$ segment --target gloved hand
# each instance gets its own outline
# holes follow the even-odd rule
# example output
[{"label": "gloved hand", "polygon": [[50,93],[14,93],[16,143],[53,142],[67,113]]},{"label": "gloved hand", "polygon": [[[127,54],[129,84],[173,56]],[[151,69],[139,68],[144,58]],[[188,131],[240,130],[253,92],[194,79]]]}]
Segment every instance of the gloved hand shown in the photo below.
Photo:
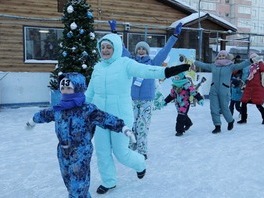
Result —
[{"label": "gloved hand", "polygon": [[110,26],[112,34],[113,33],[117,33],[116,26],[116,20],[109,20],[108,22]]},{"label": "gloved hand", "polygon": [[34,128],[36,123],[34,122],[32,118],[26,123],[26,129],[30,130],[30,129]]},{"label": "gloved hand", "polygon": [[172,76],[174,76],[182,72],[189,70],[190,66],[189,64],[183,64],[181,65],[169,67],[166,67],[165,70],[165,77],[168,78]]},{"label": "gloved hand", "polygon": [[204,105],[204,99],[202,99],[198,101],[198,104],[202,106]]},{"label": "gloved hand", "polygon": [[136,143],[136,139],[134,134],[133,131],[126,126],[125,125],[122,129],[122,131],[126,136],[130,138],[130,140],[132,143]]},{"label": "gloved hand", "polygon": [[182,23],[181,22],[175,27],[174,32],[174,36],[178,37],[180,35],[182,28]]}]

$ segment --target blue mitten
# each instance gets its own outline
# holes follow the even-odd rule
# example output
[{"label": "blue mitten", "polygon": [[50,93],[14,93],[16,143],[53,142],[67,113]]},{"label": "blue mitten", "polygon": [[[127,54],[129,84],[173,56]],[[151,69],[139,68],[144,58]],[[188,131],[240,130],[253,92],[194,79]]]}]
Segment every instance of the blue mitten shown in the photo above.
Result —
[{"label": "blue mitten", "polygon": [[180,35],[182,28],[182,23],[180,22],[175,28],[174,30],[174,34],[177,38],[179,34]]},{"label": "blue mitten", "polygon": [[204,105],[204,99],[202,99],[198,101],[198,104],[202,106]]},{"label": "blue mitten", "polygon": [[116,28],[116,20],[109,20],[108,22],[110,26],[112,34],[113,33],[117,33]]}]

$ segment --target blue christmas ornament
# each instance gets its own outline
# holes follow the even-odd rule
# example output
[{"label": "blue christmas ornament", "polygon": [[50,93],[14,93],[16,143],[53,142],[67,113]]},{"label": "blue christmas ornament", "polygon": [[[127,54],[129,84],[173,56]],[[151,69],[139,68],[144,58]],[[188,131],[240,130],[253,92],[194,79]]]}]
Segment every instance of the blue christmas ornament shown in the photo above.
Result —
[{"label": "blue christmas ornament", "polygon": [[79,32],[80,34],[84,34],[85,30],[84,32],[84,29],[80,29]]},{"label": "blue christmas ornament", "polygon": [[70,38],[74,35],[73,34],[71,31],[67,33],[67,37]]},{"label": "blue christmas ornament", "polygon": [[62,54],[65,58],[67,56],[67,52],[65,51],[64,50]]},{"label": "blue christmas ornament", "polygon": [[87,56],[89,54],[85,51],[83,51],[82,54],[82,56]]},{"label": "blue christmas ornament", "polygon": [[93,16],[92,12],[88,11],[87,13],[87,17],[90,19],[94,17]]}]

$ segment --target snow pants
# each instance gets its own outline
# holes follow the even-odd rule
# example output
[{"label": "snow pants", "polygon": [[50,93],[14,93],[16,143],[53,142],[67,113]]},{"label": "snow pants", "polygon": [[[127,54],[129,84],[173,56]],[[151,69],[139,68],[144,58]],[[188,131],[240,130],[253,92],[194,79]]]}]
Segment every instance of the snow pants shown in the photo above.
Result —
[{"label": "snow pants", "polygon": [[68,148],[63,148],[59,143],[57,150],[57,155],[59,163],[61,174],[65,185],[67,189],[69,194],[69,198],[89,198],[91,197],[89,192],[90,180],[90,163],[92,155],[93,150],[93,146],[91,142],[88,146],[87,144],[81,145],[81,144],[77,146],[71,146]]},{"label": "snow pants", "polygon": [[133,126],[133,131],[136,137],[137,142],[135,143],[131,143],[130,141],[129,147],[133,150],[137,150],[140,154],[144,155],[145,153],[147,156],[148,146],[148,138],[149,129],[151,121],[152,111],[153,105],[153,101],[149,100],[133,100],[134,121]]},{"label": "snow pants", "polygon": [[136,172],[140,172],[147,168],[146,167],[144,156],[128,148],[129,142],[129,138],[122,133],[118,133],[105,129],[99,128],[101,127],[96,127],[96,130],[94,138],[95,144],[95,148],[97,159],[97,163],[103,186],[109,188],[115,186],[117,182],[115,162],[112,153],[113,153],[118,161],[122,164],[135,170],[135,178],[136,176]]},{"label": "snow pants", "polygon": [[221,122],[220,113],[222,113],[227,123],[229,123],[233,121],[234,120],[232,115],[230,109],[229,109],[230,95],[226,94],[222,94],[212,93],[210,91],[209,96],[210,104],[210,108],[212,120],[215,126],[217,125],[221,125]]}]

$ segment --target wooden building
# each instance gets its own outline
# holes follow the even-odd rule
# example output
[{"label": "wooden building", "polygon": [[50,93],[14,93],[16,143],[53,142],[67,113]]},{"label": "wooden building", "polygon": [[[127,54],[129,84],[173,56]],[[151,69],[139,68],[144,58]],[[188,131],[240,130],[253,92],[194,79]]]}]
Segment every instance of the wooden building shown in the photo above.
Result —
[{"label": "wooden building", "polygon": [[[25,0],[21,1],[13,0],[1,1],[0,12],[0,71],[19,72],[48,72],[52,71],[56,62],[56,47],[58,44],[58,39],[61,35],[63,25],[60,21],[65,0],[47,0],[43,1],[35,0]],[[98,36],[102,35],[109,32],[108,20],[115,19],[118,23],[118,31],[122,36],[125,44],[132,53],[136,43],[141,40],[146,40],[153,47],[162,47],[173,30],[172,24],[193,14],[197,13],[197,11],[175,0],[91,0],[86,2],[90,4],[95,20],[95,29]],[[210,37],[215,35],[217,31],[237,31],[233,26],[207,14],[200,17],[195,17],[184,23],[184,29],[175,47],[184,48],[193,48],[198,50],[198,33],[197,29],[200,21],[201,26],[204,30],[202,44],[202,55],[201,59],[205,61],[210,61],[209,44]]]}]

